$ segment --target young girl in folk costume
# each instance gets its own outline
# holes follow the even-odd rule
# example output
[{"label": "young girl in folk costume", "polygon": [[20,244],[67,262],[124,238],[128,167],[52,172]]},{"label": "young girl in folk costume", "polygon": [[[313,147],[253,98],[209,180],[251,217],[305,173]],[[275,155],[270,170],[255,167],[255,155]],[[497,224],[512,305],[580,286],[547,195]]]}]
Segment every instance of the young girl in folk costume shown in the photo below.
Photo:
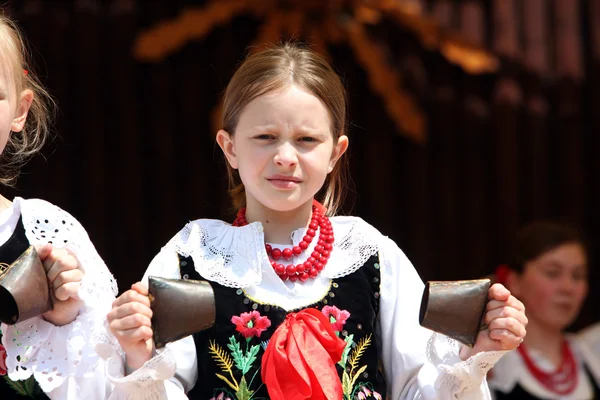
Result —
[{"label": "young girl in folk costume", "polygon": [[489,398],[485,377],[487,370],[504,354],[503,350],[515,349],[525,335],[523,306],[501,284],[490,288],[486,319],[490,328],[480,334],[474,347],[460,349],[456,342],[419,327],[418,317],[423,284],[412,265],[395,244],[360,218],[334,216],[344,185],[342,157],[347,149],[345,96],[342,84],[330,65],[317,54],[289,43],[252,54],[240,67],[225,90],[222,127],[216,138],[227,159],[234,203],[240,209],[233,224],[217,220],[196,220],[186,225],[153,260],[145,275],[210,281],[215,294],[216,320],[214,327],[170,344],[162,351],[153,350],[150,304],[145,286],[139,282],[117,299],[108,317],[111,331],[119,341],[126,356],[124,367],[119,352],[109,359],[109,378],[114,385],[113,398],[153,398],[192,399],[358,399],[373,398],[412,399]]},{"label": "young girl in folk costume", "polygon": [[[102,392],[102,388],[95,387],[94,371],[101,366],[93,349],[93,341],[102,334],[105,317],[116,294],[115,282],[90,241],[84,228],[68,213],[43,200],[16,197],[12,201],[0,195],[0,261],[5,266],[11,263],[31,245],[35,245],[46,270],[54,307],[52,311],[10,326],[2,324],[1,372],[8,372],[9,379],[16,382],[33,376],[41,388],[52,399],[80,399],[91,393]],[[24,42],[16,26],[4,16],[0,16],[0,181],[6,185],[13,183],[19,174],[19,167],[25,160],[39,151],[48,132],[48,117],[54,104],[27,64]],[[9,392],[4,381],[0,398],[9,398]]]},{"label": "young girl in folk costume", "polygon": [[490,386],[497,399],[546,399],[583,400],[600,398],[600,336],[598,330],[576,335],[563,332],[576,318],[587,294],[588,288],[588,262],[586,248],[579,232],[565,225],[547,221],[530,224],[517,234],[514,260],[505,278],[508,289],[526,305],[529,321],[527,337],[518,350],[507,355],[491,371]]}]

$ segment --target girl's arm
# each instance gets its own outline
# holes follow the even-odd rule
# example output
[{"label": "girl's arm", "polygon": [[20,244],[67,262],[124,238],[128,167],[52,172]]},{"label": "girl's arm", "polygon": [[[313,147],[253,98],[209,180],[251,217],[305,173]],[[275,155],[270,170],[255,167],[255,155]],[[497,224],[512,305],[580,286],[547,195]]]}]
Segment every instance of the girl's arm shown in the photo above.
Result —
[{"label": "girl's arm", "polygon": [[70,214],[43,200],[24,200],[16,197],[13,205],[20,213],[28,241],[32,245],[40,246],[50,244],[61,252],[73,255],[77,261],[77,268],[82,271],[83,276],[78,293],[80,308],[69,320],[65,320],[58,326],[41,316],[32,318],[10,326],[2,325],[3,343],[6,348],[8,373],[11,380],[23,380],[33,375],[40,386],[51,398],[67,399],[94,398],[103,398],[105,391],[104,380],[95,378],[100,361],[94,349],[96,343],[101,341],[104,336],[104,321],[116,294],[116,283],[103,261],[97,253],[84,228]]},{"label": "girl's arm", "polygon": [[435,334],[419,325],[419,310],[424,285],[411,263],[400,249],[390,240],[386,238],[380,249],[381,277],[381,298],[379,322],[384,370],[391,394],[391,399],[491,399],[485,378],[486,373],[505,352],[482,352],[463,362],[459,357],[460,345],[446,336]]},{"label": "girl's arm", "polygon": [[[192,335],[183,339],[168,344],[165,348],[148,355],[150,359],[135,371],[127,370],[126,363],[126,355],[115,339],[112,346],[103,345],[98,348],[98,352],[106,361],[105,375],[111,386],[111,393],[109,399],[187,399],[185,393],[191,390],[196,381],[198,371],[195,345]],[[148,276],[157,276],[176,279],[180,278],[178,256],[172,249],[163,249],[152,261],[143,278],[143,283],[147,285]],[[124,330],[119,329],[115,330],[115,325],[111,325],[112,331],[120,335]],[[133,291],[139,291],[139,284],[135,284]],[[112,320],[110,314],[108,320]],[[124,343],[123,337],[120,343]],[[126,296],[127,292],[121,296]]]}]

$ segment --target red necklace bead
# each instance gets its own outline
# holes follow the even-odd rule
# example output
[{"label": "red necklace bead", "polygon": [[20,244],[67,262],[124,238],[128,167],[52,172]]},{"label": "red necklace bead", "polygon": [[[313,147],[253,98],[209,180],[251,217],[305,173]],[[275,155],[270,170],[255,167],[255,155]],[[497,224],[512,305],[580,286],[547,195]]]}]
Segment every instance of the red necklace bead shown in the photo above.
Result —
[{"label": "red necklace bead", "polygon": [[517,348],[527,367],[532,376],[542,385],[547,389],[552,392],[559,395],[567,395],[574,391],[578,383],[578,367],[568,343],[565,339],[562,346],[562,359],[560,367],[556,371],[548,373],[538,368],[530,357],[523,343]]},{"label": "red necklace bead", "polygon": [[[280,278],[284,281],[288,279],[294,283],[298,279],[303,282],[311,278],[316,278],[326,265],[333,247],[334,238],[332,226],[328,217],[321,214],[318,207],[313,206],[313,213],[305,235],[298,245],[291,248],[286,248],[282,250],[275,248],[268,244],[265,244],[265,249],[267,254],[270,258],[272,267]],[[292,264],[285,265],[278,262],[282,258],[286,261],[290,261],[294,256],[298,256],[307,249],[319,230],[318,242],[310,256],[305,262],[296,265]],[[238,212],[235,220],[232,225],[240,227],[248,224],[245,215],[246,208],[242,208]]]}]

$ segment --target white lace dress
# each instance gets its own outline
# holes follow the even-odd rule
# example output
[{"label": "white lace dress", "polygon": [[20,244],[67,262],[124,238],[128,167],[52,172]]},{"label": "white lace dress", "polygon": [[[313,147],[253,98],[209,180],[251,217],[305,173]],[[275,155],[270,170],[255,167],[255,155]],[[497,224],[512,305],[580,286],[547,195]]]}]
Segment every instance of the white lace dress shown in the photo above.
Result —
[{"label": "white lace dress", "polygon": [[[192,258],[197,272],[205,279],[230,288],[236,288],[261,304],[274,304],[286,310],[292,310],[308,306],[320,300],[333,279],[344,277],[356,271],[372,256],[378,254],[380,263],[380,311],[377,323],[378,341],[381,345],[380,354],[390,399],[489,399],[490,395],[485,378],[487,372],[505,352],[480,353],[465,361],[461,361],[458,356],[460,345],[453,340],[420,327],[418,321],[419,306],[424,285],[412,265],[395,243],[362,220],[354,217],[333,217],[331,220],[336,240],[328,264],[318,277],[304,282],[283,282],[273,271],[264,248],[264,238],[261,223],[252,223],[244,227],[234,227],[219,220],[198,220],[189,223],[165,246],[152,262],[144,277],[153,276],[180,278],[180,266],[177,254]],[[194,385],[203,385],[203,376],[199,376],[195,344],[191,336],[169,344],[143,367],[130,375],[124,376],[123,354],[118,348],[107,344],[99,346],[98,350],[107,361],[107,377],[114,386],[110,399],[186,399],[186,394]],[[304,228],[291,233],[293,245],[297,245],[303,237]],[[312,250],[314,242],[308,250],[293,260],[294,264],[301,263]]]},{"label": "white lace dress", "polygon": [[116,282],[95,249],[83,227],[68,213],[46,201],[35,199],[26,200],[16,197],[11,207],[0,213],[0,244],[5,243],[11,236],[21,216],[27,239],[31,245],[50,243],[59,248],[66,248],[76,256],[85,274],[79,294],[84,303],[79,315],[71,324],[58,327],[40,317],[35,317],[10,326],[2,324],[2,342],[6,349],[8,374],[11,380],[23,380],[33,375],[42,389],[51,399],[93,399],[104,398],[111,388],[103,377],[104,364],[95,351],[95,343],[106,342],[105,320],[117,293]]}]

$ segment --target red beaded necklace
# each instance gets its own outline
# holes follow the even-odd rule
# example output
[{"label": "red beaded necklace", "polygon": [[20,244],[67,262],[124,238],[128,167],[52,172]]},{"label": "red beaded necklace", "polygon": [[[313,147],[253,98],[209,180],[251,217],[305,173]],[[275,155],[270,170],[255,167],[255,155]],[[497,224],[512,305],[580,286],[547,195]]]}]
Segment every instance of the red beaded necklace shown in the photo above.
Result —
[{"label": "red beaded necklace", "polygon": [[[293,247],[282,250],[274,248],[268,244],[265,245],[267,253],[270,257],[271,264],[279,277],[283,280],[288,279],[293,282],[299,279],[303,282],[311,278],[315,278],[323,269],[328,261],[334,240],[333,230],[329,218],[322,214],[318,206],[313,205],[311,221],[305,235],[298,245]],[[298,256],[305,250],[306,250],[316,235],[317,230],[319,230],[319,236],[318,241],[310,257],[304,262],[296,265],[292,264],[285,265],[276,261],[282,259],[290,262],[293,256]],[[238,211],[237,216],[232,226],[244,226],[248,224],[245,215],[246,208],[243,208]]]},{"label": "red beaded necklace", "polygon": [[523,343],[517,348],[524,361],[530,373],[535,377],[537,381],[550,391],[559,395],[566,395],[574,391],[578,383],[578,371],[577,364],[566,339],[562,345],[562,361],[561,365],[556,371],[548,373],[538,368],[530,357]]}]

